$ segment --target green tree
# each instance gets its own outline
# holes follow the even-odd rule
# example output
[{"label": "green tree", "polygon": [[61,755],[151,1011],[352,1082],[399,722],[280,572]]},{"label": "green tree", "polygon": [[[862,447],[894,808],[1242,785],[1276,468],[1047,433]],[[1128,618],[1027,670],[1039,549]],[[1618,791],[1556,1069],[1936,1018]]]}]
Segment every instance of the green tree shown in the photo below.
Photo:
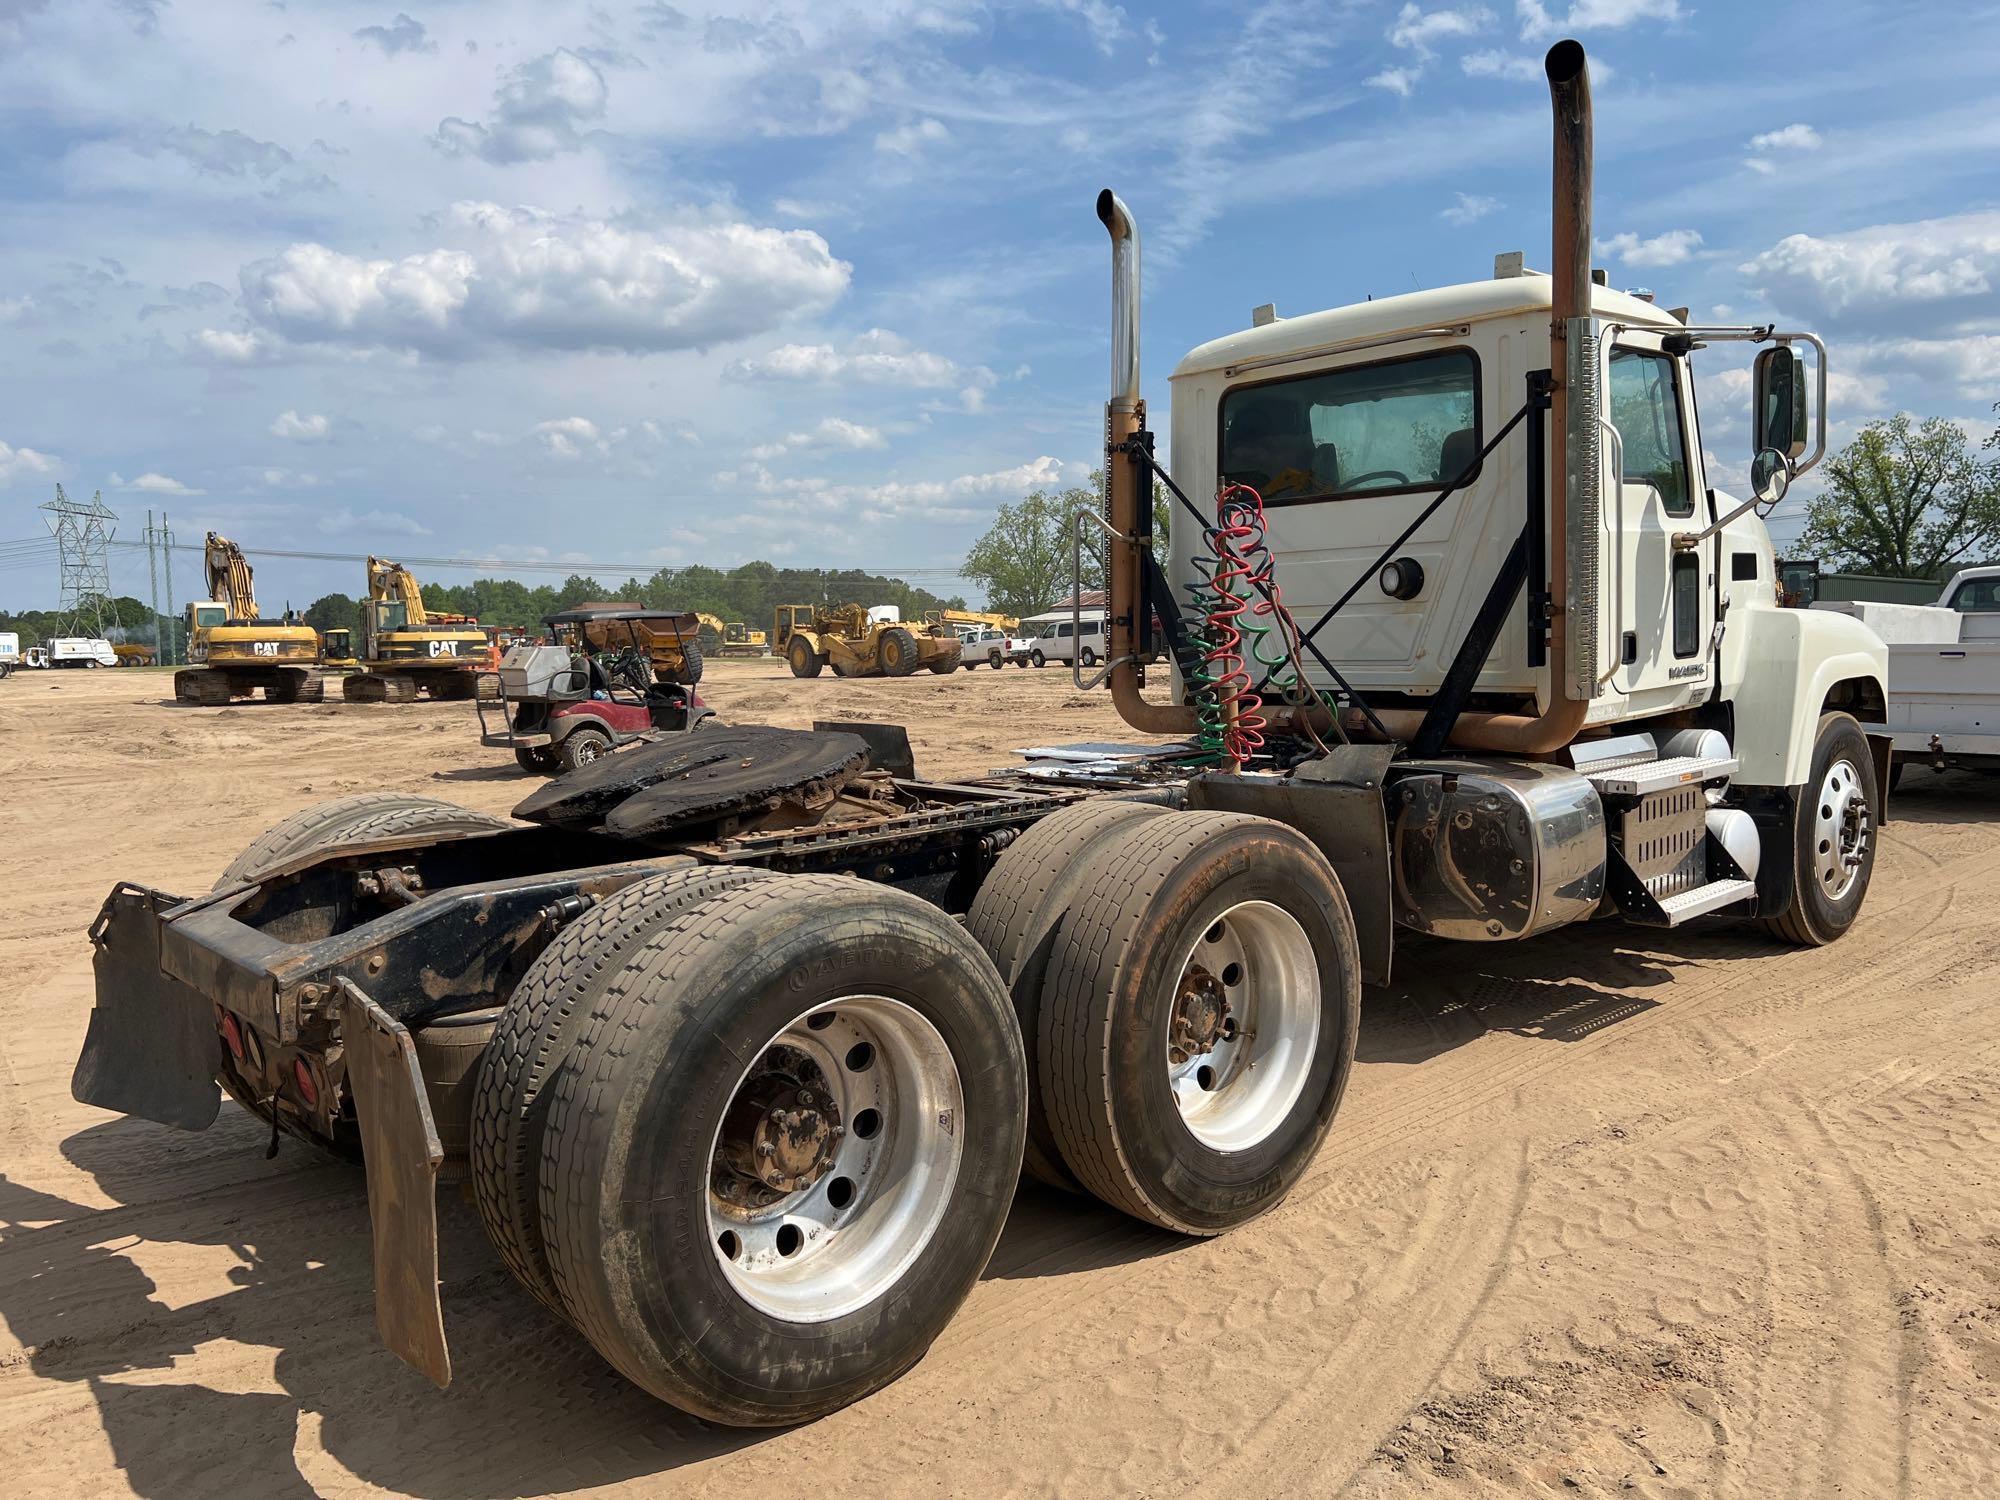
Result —
[{"label": "green tree", "polygon": [[[1037,489],[1017,504],[1000,507],[993,526],[969,549],[963,574],[981,585],[987,596],[987,609],[1020,616],[1041,612],[1070,595],[1072,584],[1072,519],[1078,510],[1104,511],[1103,474],[1093,471],[1091,488],[1072,487],[1053,494]],[[1104,587],[1104,532],[1093,523],[1086,522],[1080,586],[1087,591]],[[1164,566],[1175,504],[1163,485],[1156,479],[1153,486],[1153,553]]]},{"label": "green tree", "polygon": [[327,630],[344,628],[353,632],[353,639],[358,648],[360,633],[360,606],[353,597],[336,592],[322,596],[311,603],[303,613],[304,622],[323,635]]},{"label": "green tree", "polygon": [[1868,424],[1845,449],[1827,461],[1825,487],[1810,505],[1800,547],[1847,570],[1902,577],[1936,578],[1957,561],[1990,554],[2000,543],[2000,465],[1980,462],[1961,427],[1940,417],[1915,424],[1906,413]]}]

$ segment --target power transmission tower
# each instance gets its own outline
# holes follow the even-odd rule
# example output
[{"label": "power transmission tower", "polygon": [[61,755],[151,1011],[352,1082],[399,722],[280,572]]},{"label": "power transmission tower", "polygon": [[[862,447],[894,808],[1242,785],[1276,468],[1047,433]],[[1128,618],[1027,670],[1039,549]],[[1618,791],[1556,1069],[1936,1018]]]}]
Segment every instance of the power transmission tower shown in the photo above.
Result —
[{"label": "power transmission tower", "polygon": [[61,592],[59,607],[65,617],[65,634],[102,637],[107,633],[103,610],[110,597],[108,546],[116,516],[103,504],[100,490],[88,505],[70,501],[58,482],[55,500],[39,507],[50,515],[48,525],[58,545]]},{"label": "power transmission tower", "polygon": [[180,664],[184,663],[185,641],[177,627],[179,618],[175,607],[172,573],[173,534],[168,524],[167,513],[162,509],[160,527],[161,551],[165,576],[166,614],[170,639],[173,643],[166,654],[172,658],[171,663],[164,659],[162,664]]}]

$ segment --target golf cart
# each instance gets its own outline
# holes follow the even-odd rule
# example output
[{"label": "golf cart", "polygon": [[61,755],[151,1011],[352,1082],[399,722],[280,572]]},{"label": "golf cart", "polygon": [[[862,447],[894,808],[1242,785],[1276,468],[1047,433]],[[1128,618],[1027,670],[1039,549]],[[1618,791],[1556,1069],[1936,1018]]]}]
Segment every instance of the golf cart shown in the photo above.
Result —
[{"label": "golf cart", "polygon": [[[574,611],[546,619],[555,640],[574,644],[515,644],[500,659],[497,701],[478,701],[482,745],[511,749],[523,770],[550,775],[584,766],[617,747],[642,738],[691,731],[713,716],[692,685],[659,681],[643,640],[609,650],[599,643],[603,630],[581,631]],[[600,613],[591,617],[594,624],[606,623]],[[497,712],[497,728],[488,713]]]}]

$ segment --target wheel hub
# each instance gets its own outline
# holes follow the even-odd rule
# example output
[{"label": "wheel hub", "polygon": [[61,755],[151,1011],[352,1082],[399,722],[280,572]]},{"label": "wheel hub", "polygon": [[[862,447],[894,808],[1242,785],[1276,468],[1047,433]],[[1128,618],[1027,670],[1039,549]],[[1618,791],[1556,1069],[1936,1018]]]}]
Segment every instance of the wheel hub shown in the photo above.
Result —
[{"label": "wheel hub", "polygon": [[1177,993],[1169,1039],[1169,1059],[1175,1066],[1213,1050],[1219,1040],[1233,1029],[1228,998],[1220,980],[1200,964],[1191,964],[1183,976]]},{"label": "wheel hub", "polygon": [[765,1066],[744,1083],[725,1120],[717,1154],[725,1171],[717,1174],[716,1191],[724,1199],[751,1207],[771,1200],[771,1196],[804,1191],[816,1184],[832,1165],[845,1132],[837,1102],[810,1058],[782,1047],[766,1055]]}]

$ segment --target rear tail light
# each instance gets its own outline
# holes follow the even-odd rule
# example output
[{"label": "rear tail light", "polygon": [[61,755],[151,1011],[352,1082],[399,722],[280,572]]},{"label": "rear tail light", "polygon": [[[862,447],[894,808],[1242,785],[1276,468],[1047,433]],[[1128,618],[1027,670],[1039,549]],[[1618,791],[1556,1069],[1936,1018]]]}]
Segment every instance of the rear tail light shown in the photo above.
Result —
[{"label": "rear tail light", "polygon": [[219,1029],[222,1037],[232,1056],[239,1060],[245,1057],[245,1049],[240,1029],[234,1016],[226,1010],[221,1010],[219,1021]]},{"label": "rear tail light", "polygon": [[294,1075],[300,1096],[308,1106],[316,1108],[318,1103],[317,1086],[312,1071],[304,1059],[297,1059],[294,1065]]}]

